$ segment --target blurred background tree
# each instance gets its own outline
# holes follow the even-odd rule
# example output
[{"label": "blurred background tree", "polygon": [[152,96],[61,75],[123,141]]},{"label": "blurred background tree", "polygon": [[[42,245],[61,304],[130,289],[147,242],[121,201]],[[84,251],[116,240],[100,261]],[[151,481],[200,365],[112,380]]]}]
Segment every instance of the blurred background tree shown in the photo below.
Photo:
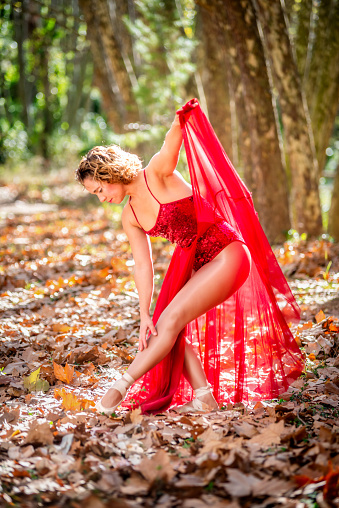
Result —
[{"label": "blurred background tree", "polygon": [[138,153],[146,162],[159,148],[176,109],[193,96],[197,96],[232,161],[252,192],[257,211],[270,242],[282,241],[290,230],[315,236],[322,234],[329,220],[329,233],[339,240],[339,207],[338,190],[334,191],[329,215],[329,190],[335,176],[334,190],[339,188],[338,162],[339,152],[337,117],[339,101],[339,0],[149,0],[9,0],[0,2],[0,51],[0,161],[8,174],[20,160],[32,165],[37,159],[44,169],[72,165],[80,155],[96,144],[117,143]]}]

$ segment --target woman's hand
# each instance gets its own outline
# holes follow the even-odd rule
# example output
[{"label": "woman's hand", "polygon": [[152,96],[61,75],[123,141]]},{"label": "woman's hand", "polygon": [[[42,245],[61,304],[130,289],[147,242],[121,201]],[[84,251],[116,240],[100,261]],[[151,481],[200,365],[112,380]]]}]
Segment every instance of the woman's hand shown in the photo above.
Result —
[{"label": "woman's hand", "polygon": [[192,110],[196,108],[199,104],[198,100],[195,98],[193,98],[180,108],[176,113],[176,115],[180,115],[187,114],[191,113]]},{"label": "woman's hand", "polygon": [[138,351],[142,351],[147,348],[147,338],[149,334],[150,331],[152,333],[151,334],[156,336],[157,332],[155,327],[151,318],[148,314],[146,314],[141,316],[140,330]]}]

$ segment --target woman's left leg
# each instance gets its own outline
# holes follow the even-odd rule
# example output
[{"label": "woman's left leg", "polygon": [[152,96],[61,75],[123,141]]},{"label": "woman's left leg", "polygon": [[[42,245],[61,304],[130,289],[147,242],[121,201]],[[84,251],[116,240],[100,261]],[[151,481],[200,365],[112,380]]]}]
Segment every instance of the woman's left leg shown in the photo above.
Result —
[{"label": "woman's left leg", "polygon": [[[161,315],[156,326],[158,335],[149,337],[147,348],[139,352],[127,371],[134,380],[138,379],[163,359],[171,350],[179,332],[190,322],[230,297],[244,283],[248,276],[251,262],[249,250],[242,242],[235,241],[224,248],[215,258],[200,269],[194,275],[177,294]],[[112,387],[105,395],[102,401],[104,406],[109,407],[119,403],[122,394]]]},{"label": "woman's left leg", "polygon": [[[195,352],[193,347],[190,343],[186,343],[185,348],[184,366],[183,373],[185,377],[190,384],[193,390],[208,386],[208,381],[201,362],[200,359]],[[211,391],[207,389],[205,394],[199,396],[199,399],[210,407],[216,409],[218,405]],[[192,402],[185,404],[185,407],[192,407]]]}]

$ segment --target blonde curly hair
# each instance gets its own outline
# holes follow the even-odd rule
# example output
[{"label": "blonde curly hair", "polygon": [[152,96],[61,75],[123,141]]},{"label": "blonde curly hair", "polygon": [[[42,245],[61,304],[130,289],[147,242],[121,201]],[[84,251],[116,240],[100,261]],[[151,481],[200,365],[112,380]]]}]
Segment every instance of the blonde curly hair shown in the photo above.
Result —
[{"label": "blonde curly hair", "polygon": [[93,148],[82,158],[76,171],[75,179],[83,185],[86,178],[91,178],[97,181],[111,183],[118,183],[129,184],[136,177],[137,173],[142,167],[142,163],[140,159],[137,155],[126,152],[117,145],[112,145],[108,146],[97,146]]}]

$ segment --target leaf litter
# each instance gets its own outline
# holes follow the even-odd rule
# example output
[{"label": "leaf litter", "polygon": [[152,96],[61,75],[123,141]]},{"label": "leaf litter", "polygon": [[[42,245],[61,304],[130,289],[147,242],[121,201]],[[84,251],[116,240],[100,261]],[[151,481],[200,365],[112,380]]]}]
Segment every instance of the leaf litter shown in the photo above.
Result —
[{"label": "leaf litter", "polygon": [[[114,379],[124,372],[136,354],[139,322],[138,300],[132,274],[133,263],[126,237],[122,231],[114,228],[108,209],[93,210],[85,219],[82,211],[70,209],[21,217],[12,215],[3,222],[0,277],[1,305],[0,446],[1,506],[106,507],[169,507],[200,508],[208,506],[237,508],[242,507],[330,507],[339,505],[338,483],[339,473],[339,373],[338,337],[339,327],[339,247],[325,239],[315,241],[295,240],[278,247],[275,252],[302,309],[302,323],[292,330],[306,358],[306,371],[279,400],[264,401],[247,407],[242,404],[229,404],[216,413],[179,415],[172,411],[154,416],[143,416],[139,410],[118,412],[109,417],[97,413],[93,407]],[[168,243],[153,241],[157,293],[173,249]]]}]

